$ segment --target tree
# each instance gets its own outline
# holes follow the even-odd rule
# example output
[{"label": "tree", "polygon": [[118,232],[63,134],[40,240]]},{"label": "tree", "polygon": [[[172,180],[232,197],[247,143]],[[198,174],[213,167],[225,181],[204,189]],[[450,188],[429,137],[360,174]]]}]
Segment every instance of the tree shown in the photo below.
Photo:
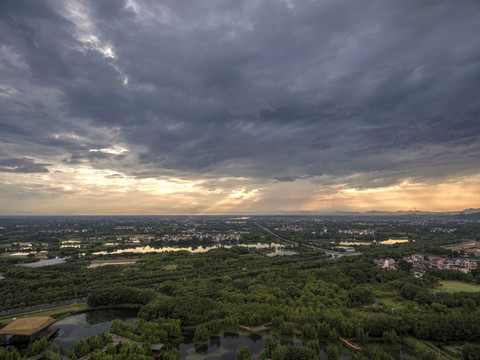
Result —
[{"label": "tree", "polygon": [[213,320],[207,324],[207,327],[209,331],[210,335],[218,335],[221,331],[221,322],[218,320]]},{"label": "tree", "polygon": [[251,357],[251,352],[250,348],[246,346],[241,346],[243,347],[238,348],[236,354],[236,360],[253,360],[252,355]]},{"label": "tree", "polygon": [[278,316],[273,317],[271,321],[272,325],[273,326],[277,328],[284,322],[284,317],[282,315],[278,315]]},{"label": "tree", "polygon": [[369,339],[368,333],[365,333],[364,329],[361,327],[359,328],[357,328],[356,331],[355,337],[358,342],[363,345],[367,343]]},{"label": "tree", "polygon": [[431,351],[426,349],[422,349],[420,352],[420,356],[419,359],[422,360],[437,360],[437,357],[435,353]]},{"label": "tree", "polygon": [[480,345],[465,343],[462,349],[462,355],[464,360],[480,360]]},{"label": "tree", "polygon": [[400,290],[400,295],[406,299],[411,300],[413,300],[416,295],[421,291],[425,289],[424,288],[420,286],[413,284],[405,284]]},{"label": "tree", "polygon": [[337,328],[334,328],[329,331],[328,340],[331,342],[337,342],[339,339],[339,335],[337,330],[335,329]]},{"label": "tree", "polygon": [[272,357],[273,353],[275,350],[279,345],[276,337],[274,336],[270,337],[269,337],[265,340],[264,351],[263,357],[267,357],[268,358]]},{"label": "tree", "polygon": [[472,299],[471,299],[468,298],[463,301],[463,312],[468,313],[475,311],[477,307],[475,303]]},{"label": "tree", "polygon": [[181,354],[179,349],[175,348],[171,348],[171,349],[165,351],[163,355],[163,360],[180,360],[181,358]]},{"label": "tree", "polygon": [[312,340],[316,339],[317,337],[315,329],[312,325],[307,324],[302,327],[302,335],[305,341]]},{"label": "tree", "polygon": [[11,360],[20,360],[23,358],[22,357],[16,347],[10,347],[9,351],[5,348],[0,348],[0,359]]},{"label": "tree", "polygon": [[319,336],[319,337],[324,339],[328,338],[330,331],[330,327],[328,323],[324,321],[320,326],[318,330]]},{"label": "tree", "polygon": [[434,295],[431,293],[427,291],[420,291],[414,296],[413,300],[420,304],[428,304],[430,305],[435,299]]},{"label": "tree", "polygon": [[361,353],[357,352],[355,352],[352,357],[352,360],[368,360],[368,358]]},{"label": "tree", "polygon": [[279,331],[280,329],[280,333],[282,336],[286,336],[288,337],[293,336],[293,325],[289,323],[283,322],[280,326]]},{"label": "tree", "polygon": [[44,351],[48,349],[48,342],[45,337],[40,340],[38,340],[34,342],[28,347],[27,352],[29,355],[30,356],[34,356],[40,354]]},{"label": "tree", "polygon": [[337,360],[339,356],[339,351],[338,346],[332,343],[329,343],[327,346],[326,351],[328,358],[328,360]]},{"label": "tree", "polygon": [[403,271],[410,272],[413,268],[413,264],[410,262],[406,261],[402,259],[398,261],[399,269]]},{"label": "tree", "polygon": [[207,326],[202,324],[203,325],[199,325],[195,330],[195,332],[193,340],[196,343],[203,343],[208,342],[210,335]]},{"label": "tree", "polygon": [[106,353],[110,355],[114,355],[116,352],[116,348],[114,344],[112,343],[111,343],[107,345]]},{"label": "tree", "polygon": [[371,360],[394,360],[394,358],[383,350],[383,349],[377,346],[378,347],[375,347],[371,354]]},{"label": "tree", "polygon": [[372,303],[374,297],[372,292],[370,289],[366,289],[362,287],[358,287],[354,289],[350,291],[349,290],[348,297],[352,306],[365,305]]},{"label": "tree", "polygon": [[318,339],[314,339],[316,340],[309,340],[307,341],[305,346],[315,351],[316,354],[320,353],[321,349],[320,343],[319,343]]},{"label": "tree", "polygon": [[386,343],[390,345],[394,345],[397,344],[398,340],[398,336],[395,330],[392,329],[383,333],[383,338]]},{"label": "tree", "polygon": [[86,356],[90,351],[90,349],[88,345],[85,340],[80,340],[72,344],[72,350],[77,356],[78,357]]},{"label": "tree", "polygon": [[226,317],[224,322],[225,326],[230,327],[238,325],[239,321],[239,320],[238,316],[232,315],[230,315]]}]

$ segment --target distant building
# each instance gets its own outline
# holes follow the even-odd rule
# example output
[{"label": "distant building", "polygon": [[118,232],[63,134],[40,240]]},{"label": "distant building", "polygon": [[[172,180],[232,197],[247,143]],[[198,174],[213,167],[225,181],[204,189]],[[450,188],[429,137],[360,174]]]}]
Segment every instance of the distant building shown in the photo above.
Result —
[{"label": "distant building", "polygon": [[444,259],[439,257],[431,257],[429,258],[430,264],[431,266],[436,268],[441,269],[444,267]]},{"label": "distant building", "polygon": [[411,257],[413,262],[419,262],[424,260],[424,256],[420,254],[412,254]]}]

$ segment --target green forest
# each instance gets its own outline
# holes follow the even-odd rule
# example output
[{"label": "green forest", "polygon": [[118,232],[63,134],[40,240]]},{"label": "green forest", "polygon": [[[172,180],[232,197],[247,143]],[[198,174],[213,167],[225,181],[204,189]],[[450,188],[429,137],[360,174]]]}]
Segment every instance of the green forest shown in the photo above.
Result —
[{"label": "green forest", "polygon": [[[480,284],[480,272],[475,270],[468,274],[446,270],[427,270],[422,278],[415,277],[402,257],[424,249],[424,254],[440,253],[446,250],[433,242],[426,246],[427,240],[388,246],[376,245],[359,247],[361,254],[333,259],[322,251],[300,246],[295,248],[296,255],[270,257],[262,250],[238,246],[214,249],[204,253],[181,251],[142,255],[134,264],[86,268],[94,256],[71,256],[64,264],[35,268],[15,266],[9,258],[0,258],[4,278],[0,283],[0,306],[4,309],[51,303],[74,298],[87,298],[89,309],[128,307],[138,309],[137,321],[132,325],[114,321],[109,333],[79,341],[69,350],[39,342],[30,345],[27,355],[43,354],[44,358],[55,358],[59,353],[74,360],[92,352],[92,359],[151,358],[148,346],[139,347],[127,342],[101,353],[99,349],[109,346],[109,335],[114,334],[142,344],[164,344],[163,359],[180,359],[179,345],[188,332],[196,344],[208,343],[211,336],[232,332],[248,335],[261,326],[268,332],[260,359],[286,360],[291,359],[320,359],[321,344],[330,360],[339,358],[341,347],[349,349],[352,359],[394,359],[387,350],[405,348],[415,353],[418,359],[480,359],[480,292],[442,291],[442,281],[448,280],[472,284]],[[396,258],[400,266],[396,270],[379,267],[373,260],[380,257]],[[22,358],[13,347],[10,351],[4,348],[0,350],[0,358],[13,359]],[[242,347],[237,350],[237,359],[254,359],[249,349]],[[282,345],[279,340],[290,340],[301,339],[301,346]]]}]

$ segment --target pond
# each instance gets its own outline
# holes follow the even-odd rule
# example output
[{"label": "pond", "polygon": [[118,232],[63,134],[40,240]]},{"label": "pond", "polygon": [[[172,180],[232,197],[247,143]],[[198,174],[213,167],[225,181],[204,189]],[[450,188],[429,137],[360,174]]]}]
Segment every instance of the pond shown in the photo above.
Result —
[{"label": "pond", "polygon": [[[241,336],[236,333],[225,333],[221,336],[211,337],[210,342],[204,345],[195,345],[192,340],[194,333],[186,334],[183,343],[179,345],[182,360],[235,360],[236,352],[239,347],[248,346],[251,350],[252,355],[258,358],[259,354],[264,350],[265,339],[272,335],[268,332],[261,334],[253,334],[249,336]],[[70,350],[73,343],[82,339],[86,339],[91,336],[103,332],[108,332],[114,319],[118,319],[128,323],[133,323],[136,318],[136,312],[123,309],[112,309],[87,312],[70,316],[56,323],[52,327],[59,327],[59,333],[53,343],[64,347]],[[402,349],[398,350],[386,350],[397,360],[411,358],[415,358],[414,354],[406,349]],[[339,360],[351,360],[351,352],[342,345]],[[280,344],[284,345],[291,344],[295,346],[299,346],[303,343],[297,337],[294,341],[289,341],[279,340]],[[320,342],[321,349],[320,356],[321,359],[328,359],[325,350],[327,346],[325,342]]]},{"label": "pond", "polygon": [[56,265],[61,264],[65,262],[67,258],[58,258],[54,259],[42,260],[35,262],[23,264],[19,264],[18,266],[22,266],[34,268],[46,266]]},{"label": "pond", "polygon": [[86,339],[91,336],[104,332],[108,332],[113,321],[117,319],[127,323],[133,323],[136,318],[137,311],[131,311],[124,309],[110,309],[106,310],[91,311],[70,316],[53,324],[51,328],[59,328],[59,332],[53,343],[71,350],[71,345],[75,342],[82,339]]},{"label": "pond", "polygon": [[299,254],[295,251],[287,250],[276,249],[275,251],[268,253],[267,252],[267,256],[271,257],[276,256],[290,256]]}]

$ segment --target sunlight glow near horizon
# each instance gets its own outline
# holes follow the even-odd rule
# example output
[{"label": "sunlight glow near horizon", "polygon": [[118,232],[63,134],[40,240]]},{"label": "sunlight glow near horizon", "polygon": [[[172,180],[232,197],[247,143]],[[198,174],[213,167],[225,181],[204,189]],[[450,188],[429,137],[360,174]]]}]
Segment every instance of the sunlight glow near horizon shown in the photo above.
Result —
[{"label": "sunlight glow near horizon", "polygon": [[[254,179],[242,178],[216,179],[216,188],[211,190],[210,179],[195,180],[143,178],[125,175],[115,171],[79,167],[55,166],[49,174],[5,174],[4,181],[13,187],[22,189],[23,197],[15,201],[15,194],[5,200],[11,210],[11,214],[214,214],[253,214],[306,211],[313,213],[331,213],[337,211],[410,211],[414,209],[426,211],[457,211],[478,206],[476,201],[480,188],[480,175],[462,178],[439,184],[431,184],[411,181],[406,179],[397,185],[365,189],[349,188],[340,185],[326,186],[305,179],[292,182],[274,182],[256,183]],[[47,205],[44,200],[46,196],[55,206]],[[28,196],[35,191],[36,197]]]}]

